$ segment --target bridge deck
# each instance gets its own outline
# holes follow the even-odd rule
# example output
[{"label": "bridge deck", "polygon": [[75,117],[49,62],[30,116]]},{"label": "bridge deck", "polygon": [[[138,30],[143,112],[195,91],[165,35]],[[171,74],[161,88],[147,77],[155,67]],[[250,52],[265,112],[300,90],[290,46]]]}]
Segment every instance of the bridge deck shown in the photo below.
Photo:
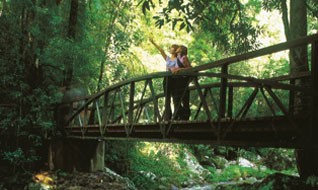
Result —
[{"label": "bridge deck", "polygon": [[[123,124],[114,124],[108,125],[103,136],[100,135],[100,127],[97,125],[89,125],[85,128],[85,136],[82,136],[83,132],[83,128],[76,126],[67,129],[70,137],[81,138],[106,139],[124,139],[148,141],[169,142],[192,143],[205,143],[219,145],[244,146],[259,146],[282,147],[300,147],[305,145],[304,141],[301,137],[300,130],[295,126],[307,126],[308,120],[300,119],[292,120],[298,125],[293,125],[288,118],[284,117],[265,117],[267,118],[247,119],[237,121],[230,119],[224,119],[220,121],[212,121],[212,123],[205,121],[173,121],[170,126],[170,122],[158,123],[139,123],[133,124],[133,129],[128,138],[126,134],[127,126]],[[162,131],[169,131],[165,137]]]}]

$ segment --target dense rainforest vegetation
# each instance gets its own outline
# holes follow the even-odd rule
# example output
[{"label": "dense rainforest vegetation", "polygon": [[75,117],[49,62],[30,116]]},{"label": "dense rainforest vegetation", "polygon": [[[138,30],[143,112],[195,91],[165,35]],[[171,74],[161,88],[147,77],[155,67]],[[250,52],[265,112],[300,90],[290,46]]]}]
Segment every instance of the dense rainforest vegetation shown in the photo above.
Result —
[{"label": "dense rainforest vegetation", "polygon": [[[164,70],[164,61],[153,46],[149,42],[149,38],[154,38],[165,50],[173,43],[186,45],[189,49],[189,58],[194,66],[257,49],[317,32],[318,28],[318,0],[236,0],[232,1],[208,0],[132,0],[0,0],[0,148],[0,189],[6,187],[18,189],[26,183],[32,173],[45,167],[42,163],[46,162],[44,146],[48,139],[58,137],[62,135],[58,128],[55,111],[63,96],[64,92],[71,88],[84,88],[88,95],[96,93],[110,85],[133,77]],[[293,150],[251,148],[247,150],[228,147],[213,147],[202,145],[181,145],[151,144],[139,142],[111,142],[107,143],[108,152],[106,158],[111,167],[129,177],[140,189],[157,188],[160,184],[147,179],[135,177],[140,175],[137,171],[150,171],[161,177],[161,184],[169,183],[181,184],[191,171],[175,176],[181,169],[172,168],[171,156],[183,167],[185,152],[189,151],[196,156],[201,163],[211,162],[213,155],[226,155],[230,152],[235,152],[236,157],[253,154],[252,159],[256,159],[259,154],[272,165],[277,161],[282,162],[282,166],[267,166],[272,169],[261,172],[239,167],[228,168],[227,175],[216,175],[216,170],[225,166],[208,167],[214,176],[209,178],[210,182],[229,178],[239,178],[243,175],[255,174],[264,177],[276,170],[291,170],[286,173],[297,173],[293,160]],[[230,68],[229,72],[233,74],[239,73],[246,76],[273,77],[285,73],[295,73],[301,71],[308,71],[307,62],[307,48],[300,48],[295,51],[276,56],[262,57],[269,64],[263,65],[256,63],[252,66],[247,62]],[[257,114],[261,107],[256,107],[251,114]],[[120,161],[124,166],[115,166]],[[268,155],[275,155],[272,161]],[[150,160],[161,160],[154,163]],[[297,104],[301,101],[296,98]]]}]

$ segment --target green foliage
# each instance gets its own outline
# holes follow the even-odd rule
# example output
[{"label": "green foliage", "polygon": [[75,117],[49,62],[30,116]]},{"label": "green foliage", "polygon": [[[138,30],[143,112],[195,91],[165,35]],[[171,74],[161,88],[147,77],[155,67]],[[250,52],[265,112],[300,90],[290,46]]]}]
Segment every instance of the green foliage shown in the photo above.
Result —
[{"label": "green foliage", "polygon": [[12,152],[4,152],[4,154],[3,159],[9,161],[9,163],[13,165],[19,167],[17,166],[22,166],[24,165],[38,160],[38,158],[35,154],[34,156],[34,151],[28,158],[25,154],[21,149],[22,148],[18,148],[18,149]]},{"label": "green foliage", "polygon": [[129,160],[129,171],[128,176],[134,183],[139,189],[158,189],[160,186],[168,188],[172,183],[176,186],[181,186],[181,184],[189,180],[189,178],[194,180],[199,177],[189,170],[188,166],[185,160],[185,148],[181,145],[174,145],[162,143],[156,143],[152,145],[145,143],[138,143],[128,151],[127,159]]},{"label": "green foliage", "polygon": [[316,0],[308,0],[307,3],[308,12],[311,13],[309,14],[316,18],[318,18],[318,5]]},{"label": "green foliage", "polygon": [[274,173],[274,171],[272,170],[261,170],[254,168],[238,166],[239,165],[232,165],[227,167],[223,170],[221,172],[216,170],[214,167],[210,167],[206,168],[211,172],[211,174],[207,179],[210,183],[217,182],[236,181],[240,179],[245,179],[249,177],[254,177],[258,179],[262,179],[268,175]]},{"label": "green foliage", "polygon": [[146,188],[159,186],[158,182],[155,181],[151,179],[151,175],[148,178],[146,174],[153,174],[159,179],[163,177],[167,178],[170,183],[175,173],[173,171],[173,164],[164,154],[163,156],[160,152],[156,153],[152,152],[148,155],[141,155],[137,153],[136,152],[133,156],[134,160],[132,160],[132,162],[131,169],[136,172],[142,172],[142,173],[132,178],[132,180],[135,184],[138,187],[142,187],[146,185],[147,183]]},{"label": "green foliage", "polygon": [[[255,24],[253,17],[247,15],[249,14],[253,15],[259,11],[261,4],[257,1],[248,1],[245,5],[239,1],[213,2],[205,0],[184,2],[182,1],[176,0],[174,1],[170,1],[164,5],[161,12],[153,18],[156,20],[156,26],[161,27],[165,24],[171,24],[172,29],[175,29],[177,25],[180,30],[184,28],[189,32],[195,29],[200,30],[207,31],[214,37],[210,40],[215,42],[218,46],[223,48],[223,51],[240,53],[256,48],[259,44],[257,40],[258,35],[261,33],[261,28]],[[153,2],[150,0],[143,0],[142,3],[143,10],[150,10],[149,4]],[[257,12],[251,12],[251,10],[255,11]]]},{"label": "green foliage", "polygon": [[318,185],[318,177],[316,176],[309,176],[306,180],[306,184],[313,188],[316,187],[317,189]]},{"label": "green foliage", "polygon": [[265,148],[263,149],[259,149],[259,153],[263,159],[262,160],[263,164],[268,167],[279,171],[284,170],[286,170],[290,168],[296,168],[296,162],[295,157],[294,150],[288,149],[283,149]]}]

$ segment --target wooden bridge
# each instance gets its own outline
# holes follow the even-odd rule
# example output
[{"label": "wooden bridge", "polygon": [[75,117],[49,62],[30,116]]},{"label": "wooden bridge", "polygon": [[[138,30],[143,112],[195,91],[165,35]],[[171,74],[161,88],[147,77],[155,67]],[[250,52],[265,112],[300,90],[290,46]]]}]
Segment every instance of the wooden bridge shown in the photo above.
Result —
[{"label": "wooden bridge", "polygon": [[[167,72],[155,73],[127,80],[107,87],[102,91],[88,97],[74,99],[72,102],[63,105],[60,109],[69,110],[63,121],[63,130],[69,138],[90,139],[132,139],[144,141],[155,141],[193,143],[205,143],[219,145],[251,146],[290,147],[298,148],[307,147],[317,147],[318,126],[314,126],[318,119],[317,109],[318,105],[318,68],[318,34],[310,36],[239,55],[216,61],[195,67],[176,75],[192,78],[189,86],[191,115],[188,121],[176,120],[174,114],[171,120],[165,120],[164,113],[167,105],[163,91],[162,82],[165,77],[177,76]],[[291,50],[298,47],[306,47],[309,53],[308,69],[294,74],[286,73],[274,78],[259,78],[229,74],[231,66],[238,66],[247,61],[252,61],[256,58],[263,56],[270,56],[279,52]]]}]

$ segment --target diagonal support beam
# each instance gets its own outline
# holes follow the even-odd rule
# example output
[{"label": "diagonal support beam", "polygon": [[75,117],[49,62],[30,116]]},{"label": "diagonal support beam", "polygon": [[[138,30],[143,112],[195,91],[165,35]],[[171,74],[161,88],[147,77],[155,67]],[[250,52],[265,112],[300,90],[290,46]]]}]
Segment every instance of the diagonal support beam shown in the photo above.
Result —
[{"label": "diagonal support beam", "polygon": [[258,88],[257,86],[249,97],[248,99],[243,106],[237,115],[236,118],[240,118],[241,119],[245,117],[256,96],[258,92]]},{"label": "diagonal support beam", "polygon": [[205,97],[202,92],[202,90],[198,82],[198,78],[196,77],[194,77],[194,83],[197,90],[198,94],[200,98],[204,109],[207,115],[208,121],[210,123],[211,127],[215,127],[212,122],[211,112],[210,111],[208,107],[208,105],[206,101]]}]

